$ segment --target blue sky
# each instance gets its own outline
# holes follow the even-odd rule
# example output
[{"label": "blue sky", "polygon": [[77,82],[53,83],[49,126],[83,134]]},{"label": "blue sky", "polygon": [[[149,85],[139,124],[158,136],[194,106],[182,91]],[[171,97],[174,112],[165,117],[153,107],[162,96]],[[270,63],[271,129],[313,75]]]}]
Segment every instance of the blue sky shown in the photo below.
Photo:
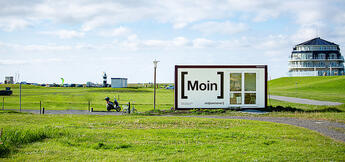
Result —
[{"label": "blue sky", "polygon": [[294,45],[319,36],[324,39],[339,44],[342,50],[345,44],[345,1],[337,0],[328,1],[320,0],[291,0],[287,1],[273,0],[229,0],[187,1],[119,0],[115,1],[107,0],[96,1],[82,0],[61,0],[57,1],[41,0],[16,0],[10,1],[0,0],[0,82],[4,81],[4,76],[14,76],[20,74],[19,81],[46,83],[59,83],[62,76],[66,83],[85,83],[89,81],[100,83],[103,71],[111,77],[126,77],[130,83],[145,82],[152,82],[153,74],[153,59],[162,61],[158,64],[158,82],[173,82],[174,65],[185,64],[217,65],[222,64],[228,65],[237,64],[268,64],[271,78],[285,77],[288,70],[288,57]]}]

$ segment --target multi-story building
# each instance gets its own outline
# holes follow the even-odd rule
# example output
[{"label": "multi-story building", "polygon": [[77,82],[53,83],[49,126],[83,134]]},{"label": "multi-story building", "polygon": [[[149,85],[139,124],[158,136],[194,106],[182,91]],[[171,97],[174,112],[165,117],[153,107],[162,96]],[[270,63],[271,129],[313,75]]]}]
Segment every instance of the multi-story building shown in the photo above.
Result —
[{"label": "multi-story building", "polygon": [[302,43],[295,46],[289,58],[289,76],[325,76],[344,75],[344,59],[341,55],[339,45],[322,39],[318,37]]}]

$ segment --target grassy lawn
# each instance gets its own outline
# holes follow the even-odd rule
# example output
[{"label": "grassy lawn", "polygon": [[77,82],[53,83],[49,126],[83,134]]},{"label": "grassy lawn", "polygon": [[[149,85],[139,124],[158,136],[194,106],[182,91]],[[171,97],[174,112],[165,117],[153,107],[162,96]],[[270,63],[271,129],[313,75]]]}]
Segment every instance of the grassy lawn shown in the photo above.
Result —
[{"label": "grassy lawn", "polygon": [[[39,109],[39,101],[42,101],[42,106],[49,110],[66,110],[64,109],[84,110],[88,110],[88,100],[95,111],[106,111],[104,97],[109,96],[112,100],[115,95],[119,100],[120,104],[134,103],[136,108],[140,112],[145,112],[153,109],[153,89],[151,88],[90,88],[66,88],[62,87],[54,88],[31,86],[24,85],[22,91],[22,109]],[[289,77],[281,78],[269,81],[269,94],[295,97],[341,102],[345,103],[345,76],[334,76],[330,77]],[[345,123],[345,104],[337,106],[318,106],[285,102],[274,100],[270,100],[268,105],[274,107],[273,112],[260,116],[274,116],[295,117],[311,119],[331,120]],[[173,90],[160,89],[157,90],[157,104],[156,108],[160,110],[168,110],[174,106],[174,94]],[[10,85],[15,93],[11,96],[5,96],[5,109],[19,109],[19,92],[18,85]],[[224,114],[227,115],[246,115],[235,111],[231,111]],[[0,85],[3,88],[9,85]],[[0,97],[0,102],[3,100]]]},{"label": "grassy lawn", "polygon": [[[106,111],[106,104],[104,98],[108,96],[113,100],[114,96],[118,99],[120,104],[126,104],[129,102],[134,103],[136,108],[139,111],[147,111],[153,109],[153,88],[83,88],[49,87],[50,88],[45,87],[29,86],[26,85],[22,87],[22,109],[28,109],[39,110],[39,102],[42,101],[42,107],[44,107],[48,110],[63,110],[67,109],[76,110],[88,110],[88,101],[91,101],[91,106],[97,111]],[[170,109],[173,105],[174,98],[173,95],[173,90],[157,89],[157,103],[156,107],[160,109]],[[13,91],[13,95],[5,97],[5,109],[19,109],[19,92],[18,85],[11,85]],[[0,85],[0,87],[5,87],[10,85],[5,85]],[[2,105],[2,96],[0,99]]]},{"label": "grassy lawn", "polygon": [[235,161],[343,161],[345,157],[345,144],[321,135],[313,131],[288,125],[256,121],[175,117],[119,116],[61,115],[40,115],[9,113],[1,112],[0,117],[0,128],[4,128],[4,135],[1,139],[5,145],[0,145],[1,161],[32,161],[43,160],[47,161],[68,160],[83,161],[87,160],[124,161]]},{"label": "grassy lawn", "polygon": [[345,76],[320,76],[318,77],[285,77],[269,81],[268,85],[270,94],[275,95],[295,97],[302,98],[312,99],[324,101],[331,101],[345,103]]}]

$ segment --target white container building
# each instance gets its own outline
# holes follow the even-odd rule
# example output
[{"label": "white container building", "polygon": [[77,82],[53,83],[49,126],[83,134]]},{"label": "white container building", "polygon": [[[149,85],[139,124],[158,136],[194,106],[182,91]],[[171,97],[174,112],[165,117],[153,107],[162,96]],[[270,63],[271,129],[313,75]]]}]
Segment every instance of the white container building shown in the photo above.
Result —
[{"label": "white container building", "polygon": [[127,86],[127,80],[129,79],[125,78],[111,78],[111,87],[114,88],[126,88]]}]

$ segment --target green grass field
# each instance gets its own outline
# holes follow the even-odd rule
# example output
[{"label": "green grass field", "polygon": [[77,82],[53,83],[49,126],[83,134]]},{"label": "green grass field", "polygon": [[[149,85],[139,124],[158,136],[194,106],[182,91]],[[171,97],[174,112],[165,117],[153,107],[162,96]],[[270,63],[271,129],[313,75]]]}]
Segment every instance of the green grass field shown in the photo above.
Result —
[{"label": "green grass field", "polygon": [[343,161],[345,157],[345,144],[321,135],[313,131],[289,125],[255,121],[175,117],[115,116],[77,115],[35,115],[29,114],[7,113],[0,111],[0,128],[4,128],[4,135],[1,139],[5,144],[0,146],[0,161],[78,161],[181,161],[300,161]]},{"label": "green grass field", "polygon": [[[93,107],[95,111],[106,111],[106,104],[104,98],[108,96],[113,100],[114,96],[119,99],[119,104],[126,104],[129,102],[134,103],[136,108],[140,111],[147,111],[153,109],[153,88],[80,88],[52,87],[41,87],[24,85],[22,88],[22,109],[29,109],[38,110],[40,105],[40,100],[42,103],[42,107],[44,107],[48,110],[63,110],[67,109],[74,110],[88,110],[88,101],[91,101],[91,107]],[[173,90],[157,89],[157,108],[162,109],[170,109],[173,105],[174,98],[173,95]],[[0,85],[2,87],[11,86],[14,94],[10,96],[5,96],[5,109],[19,109],[19,90],[18,85]],[[2,97],[0,101],[2,103]]]},{"label": "green grass field", "polygon": [[[145,112],[153,109],[153,88],[140,88],[136,87],[128,88],[66,88],[62,87],[54,88],[31,86],[24,85],[22,89],[22,109],[39,109],[39,102],[42,101],[42,106],[49,110],[63,110],[67,109],[78,110],[88,110],[88,100],[95,111],[106,111],[104,98],[108,96],[111,98],[115,97],[119,98],[120,104],[134,103],[136,108],[140,112]],[[289,77],[281,78],[269,81],[269,93],[275,95],[289,96],[296,97],[320,100],[341,102],[345,103],[345,76],[336,76],[332,77]],[[274,100],[269,100],[269,105],[276,107],[283,107],[287,111],[273,112],[265,116],[281,116],[331,120],[345,123],[345,104],[338,106],[317,106],[291,103]],[[168,90],[160,88],[157,91],[157,104],[156,108],[160,110],[168,110],[174,106],[174,94],[173,90]],[[5,109],[19,109],[19,92],[18,85],[0,85],[1,89],[8,86],[13,87],[14,95],[5,97]],[[242,113],[230,112],[225,115],[243,115]]]},{"label": "green grass field", "polygon": [[[39,102],[42,101],[43,105],[46,109],[57,110],[71,109],[86,110],[88,109],[88,101],[91,101],[91,106],[96,110],[105,110],[105,105],[104,98],[108,95],[112,100],[114,96],[120,99],[119,100],[120,104],[126,104],[129,102],[135,103],[136,107],[139,111],[147,111],[153,109],[153,89],[151,88],[99,88],[68,88],[62,87],[52,88],[24,85],[22,89],[22,109],[39,109]],[[334,76],[332,77],[285,77],[269,81],[268,86],[270,94],[319,100],[340,102],[345,103],[345,76]],[[170,109],[173,105],[174,100],[173,91],[159,88],[157,92],[157,105],[158,109]],[[15,93],[11,96],[5,96],[5,109],[18,109],[19,105],[19,92],[18,85],[0,85],[0,88],[10,86]],[[337,107],[345,111],[344,105]],[[272,105],[277,105],[276,104],[272,101]],[[282,103],[284,107],[287,104]]]},{"label": "green grass field", "polygon": [[[15,113],[0,110],[0,128],[4,128],[3,136],[0,140],[0,161],[71,161],[173,161],[302,161],[345,161],[345,143],[336,141],[310,130],[289,125],[265,122],[244,120],[194,118],[135,115],[117,116],[81,115],[40,115]],[[104,97],[118,97],[121,104],[134,103],[139,112],[147,112],[153,109],[153,88],[124,88],[120,89],[104,88],[50,88],[24,85],[22,89],[22,109],[39,109],[39,101],[48,110],[63,110],[67,109],[82,110],[87,110],[89,100],[95,111],[105,111],[105,104]],[[269,90],[270,94],[340,102],[345,103],[344,76],[340,77],[310,77],[280,78],[269,82]],[[269,100],[269,107],[266,109],[274,111],[267,114],[250,116],[287,117],[327,120],[345,123],[345,106],[316,106],[291,103],[274,100]],[[167,110],[173,107],[173,90],[157,89],[157,110]],[[19,93],[18,85],[10,85],[14,91],[14,95],[5,97],[5,109],[19,109]],[[206,114],[236,116],[251,115],[234,111],[218,112],[200,112],[192,110],[179,115],[202,115]],[[0,85],[3,89],[9,85]]]}]

